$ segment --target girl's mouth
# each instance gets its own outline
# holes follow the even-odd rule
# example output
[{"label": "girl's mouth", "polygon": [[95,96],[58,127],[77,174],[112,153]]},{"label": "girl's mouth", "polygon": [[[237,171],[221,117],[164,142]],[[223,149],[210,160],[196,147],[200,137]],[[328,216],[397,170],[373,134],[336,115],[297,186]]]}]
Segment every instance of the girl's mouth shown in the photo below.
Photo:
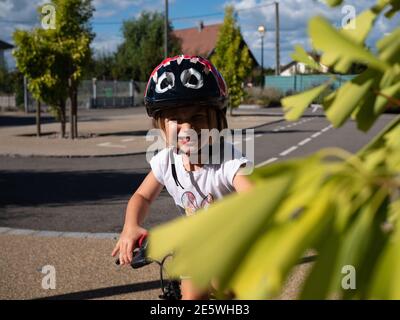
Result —
[{"label": "girl's mouth", "polygon": [[189,142],[190,140],[190,136],[179,136],[178,139],[181,144],[185,144]]},{"label": "girl's mouth", "polygon": [[[192,141],[194,144],[195,140],[191,140],[191,137],[187,135],[180,135],[182,136],[178,136],[178,141],[183,145],[184,145]],[[196,138],[198,138],[198,142],[200,138],[200,135]]]}]

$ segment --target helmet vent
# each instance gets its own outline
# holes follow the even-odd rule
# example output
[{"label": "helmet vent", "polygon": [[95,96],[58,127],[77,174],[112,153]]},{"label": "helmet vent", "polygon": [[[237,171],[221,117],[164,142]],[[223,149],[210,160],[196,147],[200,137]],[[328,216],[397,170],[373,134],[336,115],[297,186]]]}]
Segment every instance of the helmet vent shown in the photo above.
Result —
[{"label": "helmet vent", "polygon": [[173,73],[171,72],[165,72],[159,77],[155,89],[157,93],[163,93],[169,90],[175,86],[175,77]]},{"label": "helmet vent", "polygon": [[195,89],[199,89],[204,86],[202,85],[204,84],[202,75],[196,70],[192,68],[188,69],[187,69],[182,72],[180,78],[183,85],[188,88]]}]

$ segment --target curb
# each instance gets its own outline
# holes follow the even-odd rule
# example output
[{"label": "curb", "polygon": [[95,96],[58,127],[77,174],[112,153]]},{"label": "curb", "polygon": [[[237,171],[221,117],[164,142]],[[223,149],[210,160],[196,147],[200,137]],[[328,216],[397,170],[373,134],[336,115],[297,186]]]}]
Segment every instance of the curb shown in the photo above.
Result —
[{"label": "curb", "polygon": [[[17,154],[3,153],[5,154],[0,153],[0,156],[14,158],[98,158],[113,157],[134,156],[139,155],[143,155],[147,153],[146,151],[141,151],[137,152],[118,154],[112,154],[90,155],[52,155],[30,154]],[[238,130],[256,129],[263,126],[268,125],[272,125],[286,120],[284,119],[278,119],[280,120],[275,120],[271,122],[266,123],[251,127],[243,128],[242,128]],[[242,115],[237,115],[240,116]]]},{"label": "curb", "polygon": [[90,239],[111,239],[116,240],[120,237],[118,233],[101,233],[79,232],[45,231],[41,230],[21,229],[12,228],[4,227],[0,227],[0,235],[32,236],[37,237],[62,238],[67,238]]}]

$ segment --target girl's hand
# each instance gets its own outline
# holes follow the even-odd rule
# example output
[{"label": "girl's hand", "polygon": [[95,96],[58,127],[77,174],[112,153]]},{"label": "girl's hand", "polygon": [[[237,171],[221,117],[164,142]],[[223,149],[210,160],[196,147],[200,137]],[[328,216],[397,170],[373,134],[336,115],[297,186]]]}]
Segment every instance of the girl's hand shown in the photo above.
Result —
[{"label": "girl's hand", "polygon": [[133,256],[133,251],[139,240],[143,235],[147,235],[148,233],[146,229],[139,227],[134,227],[136,228],[126,229],[124,228],[116,245],[112,252],[112,256],[115,257],[119,251],[119,257],[120,265],[124,265],[131,264]]}]

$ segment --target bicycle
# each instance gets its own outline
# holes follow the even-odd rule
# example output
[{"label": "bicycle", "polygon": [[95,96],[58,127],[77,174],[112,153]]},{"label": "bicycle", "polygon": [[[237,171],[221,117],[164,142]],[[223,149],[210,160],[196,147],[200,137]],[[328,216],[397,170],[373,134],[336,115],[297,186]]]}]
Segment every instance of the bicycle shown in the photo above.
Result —
[{"label": "bicycle", "polygon": [[[134,249],[133,254],[133,258],[130,266],[134,269],[138,269],[143,267],[154,262],[160,266],[160,282],[162,294],[158,297],[161,299],[168,300],[180,300],[182,297],[180,286],[180,280],[167,278],[164,277],[165,270],[164,265],[167,259],[173,256],[172,254],[169,254],[162,259],[161,262],[147,257],[147,249],[148,243],[146,235],[143,235],[138,241],[138,247]],[[118,265],[120,265],[119,258],[114,262]]]}]

